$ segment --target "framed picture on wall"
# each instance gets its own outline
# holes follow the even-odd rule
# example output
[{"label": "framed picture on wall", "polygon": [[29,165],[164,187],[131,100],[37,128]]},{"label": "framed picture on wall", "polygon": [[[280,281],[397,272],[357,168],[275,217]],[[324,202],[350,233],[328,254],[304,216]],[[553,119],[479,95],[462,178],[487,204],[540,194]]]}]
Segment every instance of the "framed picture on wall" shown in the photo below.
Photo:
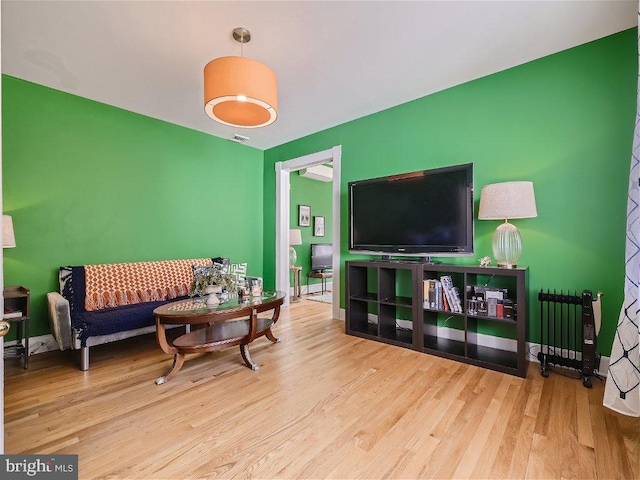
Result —
[{"label": "framed picture on wall", "polygon": [[298,209],[299,211],[299,221],[298,225],[301,226],[310,226],[311,216],[311,207],[306,205],[299,205]]},{"label": "framed picture on wall", "polygon": [[323,216],[314,216],[314,236],[323,237],[325,236],[325,217]]}]

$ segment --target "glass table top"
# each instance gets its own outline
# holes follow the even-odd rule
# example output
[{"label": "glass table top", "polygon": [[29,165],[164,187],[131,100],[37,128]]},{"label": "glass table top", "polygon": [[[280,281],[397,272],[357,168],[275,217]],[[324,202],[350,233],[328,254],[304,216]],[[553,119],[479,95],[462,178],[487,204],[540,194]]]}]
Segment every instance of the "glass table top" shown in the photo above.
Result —
[{"label": "glass table top", "polygon": [[254,296],[250,295],[241,299],[238,297],[232,298],[226,302],[211,306],[206,305],[206,297],[196,297],[169,303],[157,308],[154,313],[164,316],[177,315],[210,313],[217,312],[230,312],[236,310],[241,310],[273,301],[284,297],[283,293],[276,291],[264,291],[261,296]]}]

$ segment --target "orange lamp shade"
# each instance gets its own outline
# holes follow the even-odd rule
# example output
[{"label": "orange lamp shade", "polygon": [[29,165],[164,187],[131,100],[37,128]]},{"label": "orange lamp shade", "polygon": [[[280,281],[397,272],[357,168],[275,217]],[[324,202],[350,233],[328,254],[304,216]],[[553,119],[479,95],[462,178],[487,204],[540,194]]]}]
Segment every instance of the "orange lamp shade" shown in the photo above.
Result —
[{"label": "orange lamp shade", "polygon": [[231,56],[214,59],[204,67],[204,101],[206,114],[214,120],[226,125],[247,128],[255,128],[267,126],[274,122],[277,117],[277,80],[273,71],[265,65],[253,59],[242,57]]}]

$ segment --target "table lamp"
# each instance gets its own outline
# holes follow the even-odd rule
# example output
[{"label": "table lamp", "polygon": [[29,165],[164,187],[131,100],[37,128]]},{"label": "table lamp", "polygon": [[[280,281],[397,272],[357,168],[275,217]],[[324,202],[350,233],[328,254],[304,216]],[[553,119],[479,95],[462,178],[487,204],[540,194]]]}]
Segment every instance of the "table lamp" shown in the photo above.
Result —
[{"label": "table lamp", "polygon": [[2,215],[2,248],[11,248],[16,247],[15,235],[12,221],[12,217],[9,215]]},{"label": "table lamp", "polygon": [[524,181],[515,181],[487,185],[482,188],[479,208],[478,219],[483,220],[500,220],[504,219],[504,223],[497,227],[492,240],[492,246],[494,257],[499,267],[506,268],[516,268],[522,252],[522,242],[520,233],[514,225],[509,223],[508,219],[532,218],[537,216],[537,212],[534,191],[532,182]]},{"label": "table lamp", "polygon": [[295,245],[302,245],[301,230],[299,229],[290,229],[289,234],[289,253],[290,267],[294,267],[297,259],[297,255],[295,249],[292,247]]}]

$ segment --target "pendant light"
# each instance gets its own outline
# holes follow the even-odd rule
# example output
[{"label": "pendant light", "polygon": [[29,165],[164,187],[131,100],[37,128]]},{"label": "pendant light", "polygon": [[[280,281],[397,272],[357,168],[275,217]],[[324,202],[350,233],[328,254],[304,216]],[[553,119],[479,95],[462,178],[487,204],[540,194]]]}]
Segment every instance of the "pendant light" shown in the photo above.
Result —
[{"label": "pendant light", "polygon": [[251,40],[250,32],[246,28],[238,27],[232,31],[233,38],[241,44],[241,56],[222,57],[211,61],[204,67],[204,101],[206,114],[215,121],[231,126],[245,128],[257,128],[267,126],[273,123],[277,117],[277,80],[273,71],[265,65],[255,60],[243,57],[243,46]]}]

